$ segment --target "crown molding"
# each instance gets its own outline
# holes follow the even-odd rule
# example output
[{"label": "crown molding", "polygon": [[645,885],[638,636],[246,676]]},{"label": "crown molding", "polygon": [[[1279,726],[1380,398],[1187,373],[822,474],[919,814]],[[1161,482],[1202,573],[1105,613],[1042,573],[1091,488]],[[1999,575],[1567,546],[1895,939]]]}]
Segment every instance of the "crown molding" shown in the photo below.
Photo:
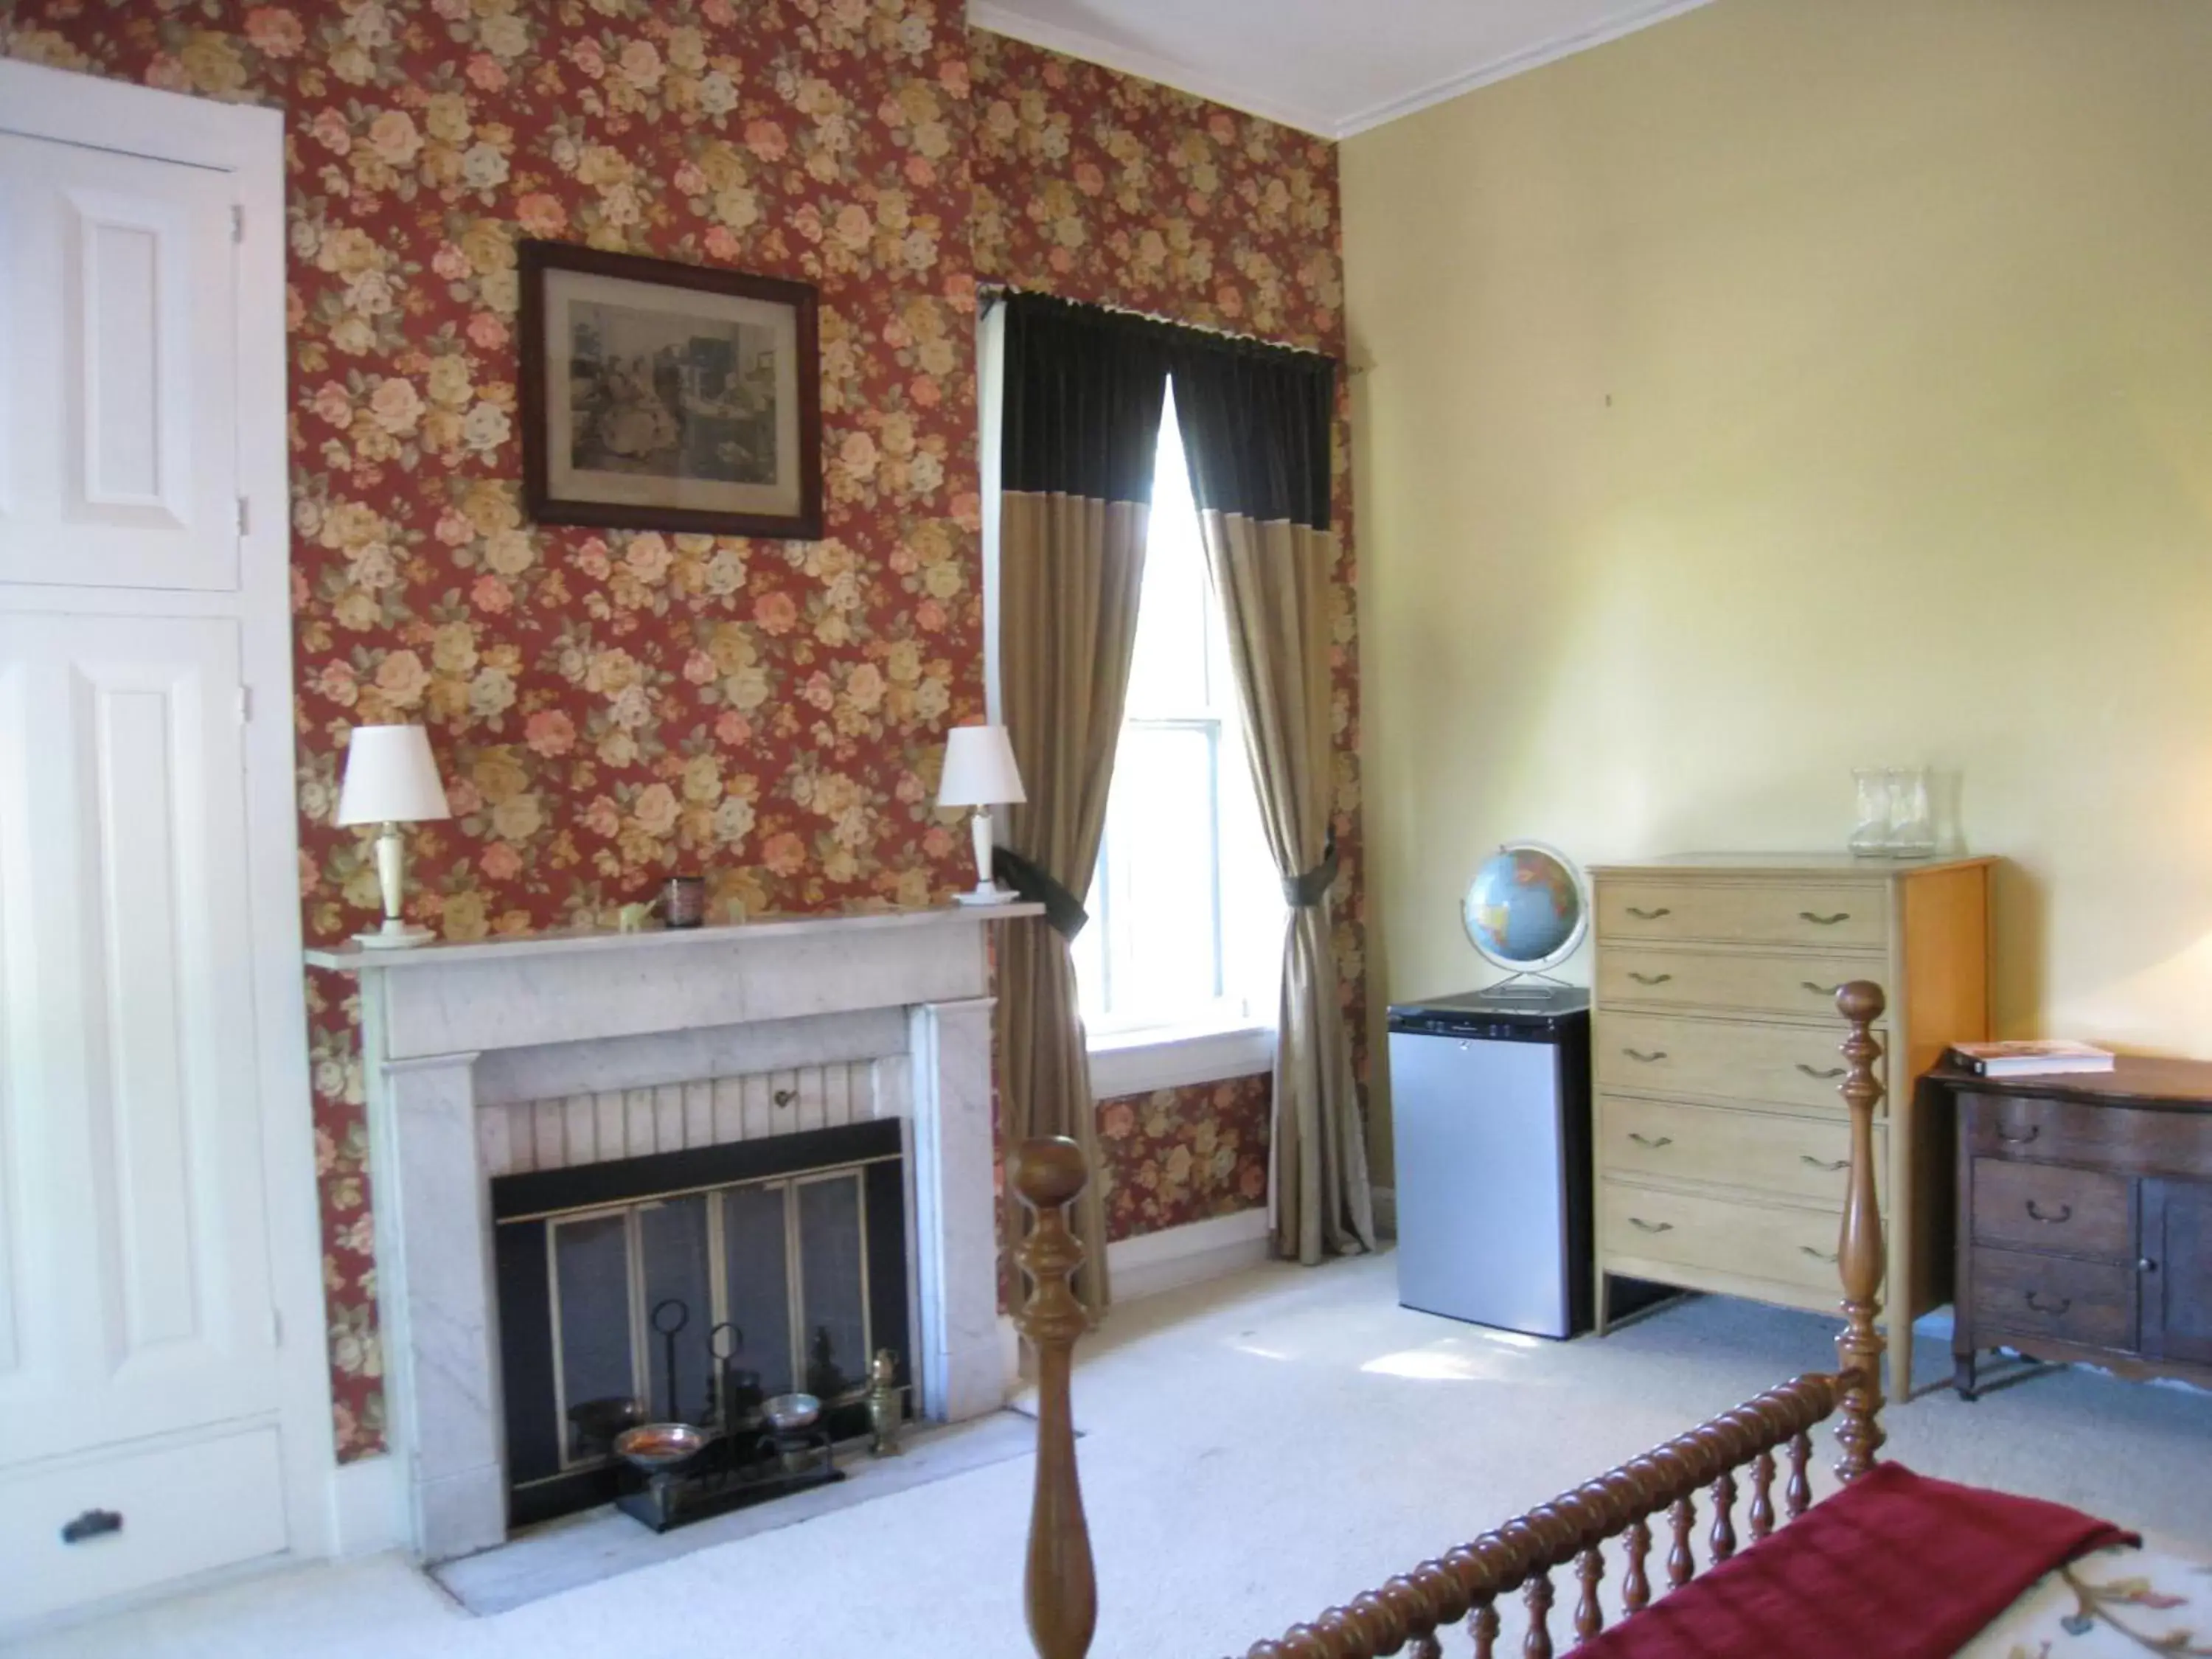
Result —
[{"label": "crown molding", "polygon": [[970,26],[1005,35],[1105,68],[1152,81],[1323,138],[1340,141],[1462,95],[1622,38],[1710,3],[1710,0],[1656,0],[1587,29],[1572,31],[1462,70],[1412,92],[1340,118],[1258,94],[1246,87],[1212,76],[1187,64],[1115,42],[1085,31],[1032,18],[994,0],[969,0],[966,15]]},{"label": "crown molding", "polygon": [[1084,31],[1034,19],[990,0],[968,0],[967,18],[969,25],[1114,70],[1150,81],[1324,138],[1338,137],[1337,125],[1327,115],[1258,94],[1248,88],[1215,78],[1180,62],[1113,42]]},{"label": "crown molding", "polygon": [[1335,122],[1327,134],[1341,141],[1485,86],[1500,82],[1644,29],[1707,4],[1711,0],[1660,0],[1591,28],[1569,33],[1461,72],[1419,90],[1374,106]]}]

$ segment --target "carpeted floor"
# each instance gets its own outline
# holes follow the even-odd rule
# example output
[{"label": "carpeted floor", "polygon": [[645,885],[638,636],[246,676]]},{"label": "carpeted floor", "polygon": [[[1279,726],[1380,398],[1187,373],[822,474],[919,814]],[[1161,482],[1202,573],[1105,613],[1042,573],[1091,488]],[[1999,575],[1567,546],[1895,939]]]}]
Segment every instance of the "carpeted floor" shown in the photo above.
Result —
[{"label": "carpeted floor", "polygon": [[[1502,1335],[1398,1309],[1388,1256],[1310,1271],[1273,1267],[1126,1308],[1088,1348],[1076,1382],[1083,1472],[1102,1586],[1098,1656],[1209,1656],[1242,1650],[1791,1374],[1829,1364],[1832,1321],[1711,1297],[1673,1306],[1600,1341],[1559,1345]],[[487,1619],[471,1618],[393,1558],[296,1570],[38,1638],[18,1650],[27,1659],[268,1659],[313,1653],[320,1659],[600,1659],[627,1653],[1015,1659],[1025,1653],[1019,1586],[1031,1464],[1024,1456],[609,1580]],[[1969,1406],[1936,1387],[1942,1343],[1930,1344],[1917,1400],[1889,1413],[1890,1455],[1923,1471],[2063,1500],[2121,1520],[2184,1554],[2212,1558],[2212,1395],[2069,1371],[2029,1375]]]}]

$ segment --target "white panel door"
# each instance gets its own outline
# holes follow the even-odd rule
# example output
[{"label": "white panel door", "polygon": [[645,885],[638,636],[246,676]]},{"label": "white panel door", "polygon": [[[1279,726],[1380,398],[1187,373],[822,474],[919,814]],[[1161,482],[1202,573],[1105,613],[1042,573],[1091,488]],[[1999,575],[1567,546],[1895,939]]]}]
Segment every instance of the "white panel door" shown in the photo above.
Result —
[{"label": "white panel door", "polygon": [[238,583],[234,182],[222,172],[0,133],[0,581],[168,589],[234,589]]},{"label": "white panel door", "polygon": [[239,624],[232,619],[0,613],[0,1471],[23,1461],[274,1411],[277,1386],[257,1082],[240,729]]}]

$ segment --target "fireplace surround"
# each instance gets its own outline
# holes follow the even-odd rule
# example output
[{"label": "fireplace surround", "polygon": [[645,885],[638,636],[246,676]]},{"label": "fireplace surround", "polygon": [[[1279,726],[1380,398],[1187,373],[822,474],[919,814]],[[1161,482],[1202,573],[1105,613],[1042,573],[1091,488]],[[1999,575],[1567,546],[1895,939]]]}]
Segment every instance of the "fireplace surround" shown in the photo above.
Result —
[{"label": "fireplace surround", "polygon": [[[844,1121],[895,1120],[902,1125],[914,1308],[912,1407],[928,1419],[961,1421],[1000,1407],[1009,1385],[998,1319],[988,926],[1041,908],[1011,903],[986,911],[955,908],[771,920],[682,932],[556,933],[379,954],[349,947],[307,952],[309,964],[360,975],[389,1425],[404,1488],[411,1553],[424,1564],[453,1559],[504,1540],[508,1498],[489,1182],[493,1175],[758,1139]],[[840,1077],[843,1084],[780,1103],[774,1079],[782,1073]]]}]

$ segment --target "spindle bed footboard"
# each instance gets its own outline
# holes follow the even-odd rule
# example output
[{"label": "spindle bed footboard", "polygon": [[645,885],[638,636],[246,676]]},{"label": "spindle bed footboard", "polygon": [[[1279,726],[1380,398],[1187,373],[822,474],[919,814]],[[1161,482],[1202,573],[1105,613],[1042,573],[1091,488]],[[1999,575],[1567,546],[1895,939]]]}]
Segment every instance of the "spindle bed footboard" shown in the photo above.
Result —
[{"label": "spindle bed footboard", "polygon": [[[1245,1659],[1442,1659],[1441,1634],[1464,1623],[1476,1659],[1494,1659],[1503,1625],[1499,1603],[1517,1592],[1526,1610],[1522,1659],[1552,1659],[1555,1571],[1573,1566],[1572,1641],[1583,1642],[1603,1630],[1604,1546],[1617,1542],[1621,1557],[1619,1606],[1629,1618],[1695,1575],[1698,1496],[1711,1501],[1705,1553],[1715,1564],[1737,1553],[1736,1507],[1747,1491],[1747,1549],[1811,1505],[1810,1429],[1832,1417],[1839,1454],[1834,1472],[1846,1484],[1869,1469],[1882,1443],[1879,1291],[1884,1273],[1883,1238],[1872,1145],[1874,1113],[1883,1092],[1874,1066],[1881,1051],[1871,1029],[1885,1010],[1880,987],[1857,981],[1838,988],[1836,1002],[1847,1024],[1840,1093],[1850,1115],[1850,1162],[1838,1257],[1846,1324],[1837,1337],[1838,1370],[1790,1380],[1609,1471],[1246,1652]],[[1025,1587],[1030,1636],[1041,1659],[1084,1659],[1096,1624],[1096,1580],[1079,1489],[1069,1406],[1070,1355],[1085,1321],[1068,1281],[1082,1257],[1065,1213],[1087,1175],[1072,1141],[1025,1142],[1010,1162],[1010,1181],[1036,1220],[1016,1255],[1034,1288],[1017,1322],[1036,1352],[1039,1370],[1039,1444]],[[1667,1550],[1656,1567],[1649,1559],[1662,1528]]]}]

